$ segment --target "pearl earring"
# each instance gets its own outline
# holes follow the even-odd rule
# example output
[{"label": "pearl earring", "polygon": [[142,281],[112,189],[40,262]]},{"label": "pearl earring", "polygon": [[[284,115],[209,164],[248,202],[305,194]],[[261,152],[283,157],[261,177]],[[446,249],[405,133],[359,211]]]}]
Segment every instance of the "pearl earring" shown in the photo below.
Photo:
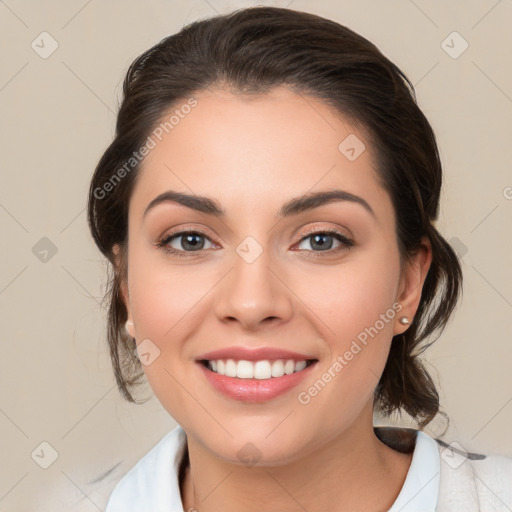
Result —
[{"label": "pearl earring", "polygon": [[410,324],[410,322],[408,318],[409,317],[404,316],[400,318],[400,323],[404,325],[406,325]]},{"label": "pearl earring", "polygon": [[132,332],[133,330],[134,325],[132,321],[131,320],[127,320],[125,324],[125,329],[128,333],[129,335],[133,337],[134,336]]}]

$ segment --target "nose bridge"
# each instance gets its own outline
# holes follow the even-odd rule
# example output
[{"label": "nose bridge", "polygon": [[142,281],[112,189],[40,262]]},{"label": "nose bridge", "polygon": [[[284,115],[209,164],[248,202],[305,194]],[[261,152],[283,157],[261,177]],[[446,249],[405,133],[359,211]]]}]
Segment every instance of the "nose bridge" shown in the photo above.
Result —
[{"label": "nose bridge", "polygon": [[284,320],[291,314],[291,305],[289,292],[278,277],[279,271],[276,264],[276,260],[269,247],[264,247],[255,238],[248,236],[236,247],[232,262],[233,266],[224,284],[219,290],[216,302],[216,313],[220,320],[226,319],[237,320],[246,328],[255,328],[260,323],[269,318]]}]

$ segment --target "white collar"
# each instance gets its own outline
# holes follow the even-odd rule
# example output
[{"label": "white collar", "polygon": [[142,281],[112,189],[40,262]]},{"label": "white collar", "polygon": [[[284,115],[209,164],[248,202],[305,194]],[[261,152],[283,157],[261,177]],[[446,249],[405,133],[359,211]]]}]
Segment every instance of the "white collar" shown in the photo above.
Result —
[{"label": "white collar", "polygon": [[440,481],[440,458],[438,445],[435,440],[422,431],[417,431],[416,438],[416,442],[412,460],[403,486],[399,494],[394,503],[388,512],[435,512],[438,498]]},{"label": "white collar", "polygon": [[[168,433],[119,481],[111,495],[105,512],[139,512],[144,509],[153,512],[183,512],[178,476],[181,462],[187,446],[186,432],[178,425]],[[415,447],[411,464],[401,491],[391,508],[388,512],[435,512],[439,489],[440,467],[439,449],[435,440],[421,431],[417,431]]]}]

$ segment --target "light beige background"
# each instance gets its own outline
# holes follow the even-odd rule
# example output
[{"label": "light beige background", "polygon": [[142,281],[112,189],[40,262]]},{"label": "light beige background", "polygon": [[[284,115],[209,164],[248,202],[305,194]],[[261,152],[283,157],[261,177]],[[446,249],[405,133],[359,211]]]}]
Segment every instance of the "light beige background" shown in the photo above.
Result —
[{"label": "light beige background", "polygon": [[[1,153],[0,212],[1,239],[0,298],[1,317],[0,420],[0,511],[69,511],[92,512],[104,509],[110,491],[123,474],[176,424],[153,397],[141,407],[123,402],[115,386],[105,341],[105,313],[99,305],[105,286],[105,266],[87,230],[85,207],[89,180],[98,159],[112,138],[122,79],[131,60],[160,39],[179,30],[186,22],[257,3],[213,0],[181,1],[30,1],[0,0],[1,63],[0,67]],[[452,421],[444,440],[458,442],[468,450],[512,455],[512,321],[512,187],[512,64],[512,1],[378,0],[313,1],[287,0],[261,3],[317,13],[347,25],[372,41],[413,80],[419,101],[437,135],[446,175],[439,229],[463,257],[465,288],[463,301],[444,334],[425,355],[440,391],[442,405]],[[34,40],[42,52],[44,30],[59,43],[56,51],[45,60],[30,46]],[[464,40],[449,35],[456,30],[470,46],[456,59],[444,50],[459,51]],[[50,460],[51,448],[40,443],[48,442],[59,455],[47,470],[38,465]],[[409,423],[406,418],[375,419],[376,424]],[[43,236],[51,240],[58,252],[45,254]],[[443,425],[435,421],[426,432],[435,436]],[[100,483],[94,481],[115,467]],[[140,396],[152,396],[149,387]]]}]

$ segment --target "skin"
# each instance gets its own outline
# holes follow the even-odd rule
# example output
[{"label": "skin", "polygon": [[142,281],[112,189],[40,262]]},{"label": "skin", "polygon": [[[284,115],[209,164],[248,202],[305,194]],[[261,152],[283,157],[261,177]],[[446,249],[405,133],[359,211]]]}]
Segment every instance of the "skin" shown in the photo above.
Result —
[{"label": "skin", "polygon": [[[395,230],[395,216],[390,197],[380,185],[374,167],[372,149],[365,134],[320,101],[280,87],[251,99],[216,88],[193,95],[199,104],[147,155],[130,199],[127,278],[122,291],[137,343],[149,338],[161,352],[144,370],[150,385],[160,402],[187,433],[190,467],[181,486],[184,511],[193,506],[197,511],[366,511],[389,510],[402,488],[412,457],[395,451],[379,441],[373,430],[373,394],[386,362],[393,336],[408,329],[398,321],[405,314],[411,321],[418,307],[421,291],[433,254],[426,238],[410,264],[401,268]],[[203,352],[234,345],[250,347],[273,346],[313,355],[320,361],[310,376],[296,388],[272,400],[257,404],[232,400],[212,389],[199,370],[194,359]],[[307,390],[349,347],[358,334],[374,324],[396,302],[403,307],[333,379],[305,406],[297,400],[298,392]],[[307,193],[341,188],[365,199],[375,212],[375,218],[360,205],[347,201],[336,201],[279,221],[275,214],[287,200]],[[143,218],[144,210],[155,197],[168,190],[207,196],[217,201],[227,212],[224,219],[195,211],[176,203],[159,204]],[[154,245],[172,230],[202,230],[204,253],[186,257],[170,256]],[[304,238],[305,228],[337,228],[356,245],[334,252],[342,244],[334,238],[330,250],[315,249],[312,237]],[[355,161],[349,161],[337,148],[349,134],[355,134],[367,147]],[[261,245],[263,253],[249,265],[235,250],[248,235]],[[248,441],[254,444],[262,456],[254,466],[245,466],[236,454]],[[177,250],[187,251],[183,235],[168,243]]]}]

